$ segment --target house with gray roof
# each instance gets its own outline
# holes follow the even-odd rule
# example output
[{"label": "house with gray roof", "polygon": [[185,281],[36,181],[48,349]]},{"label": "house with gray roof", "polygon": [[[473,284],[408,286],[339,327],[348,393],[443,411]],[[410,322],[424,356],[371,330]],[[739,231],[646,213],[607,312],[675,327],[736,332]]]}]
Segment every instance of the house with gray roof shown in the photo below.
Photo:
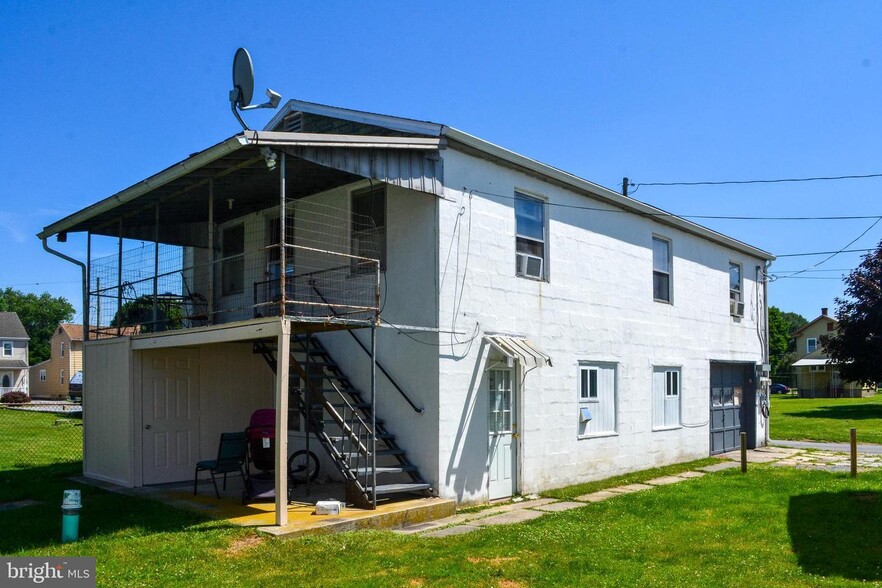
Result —
[{"label": "house with gray roof", "polygon": [[28,346],[29,337],[16,312],[0,312],[0,395],[10,391],[20,391],[29,394]]}]

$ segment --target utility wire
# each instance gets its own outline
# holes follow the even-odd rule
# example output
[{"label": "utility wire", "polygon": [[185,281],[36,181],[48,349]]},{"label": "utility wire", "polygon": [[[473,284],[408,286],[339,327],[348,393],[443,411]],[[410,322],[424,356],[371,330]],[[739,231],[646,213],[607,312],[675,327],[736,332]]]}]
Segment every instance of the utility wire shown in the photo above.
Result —
[{"label": "utility wire", "polygon": [[[871,220],[882,219],[882,215],[820,216],[749,216],[717,215],[700,215],[678,214],[663,211],[655,212],[640,212],[615,208],[607,208],[550,202],[545,202],[546,206],[575,210],[583,210],[619,214],[635,214],[648,217],[669,218],[700,219],[739,220],[801,221],[812,220]],[[507,200],[515,200],[515,195],[507,195],[476,189],[463,188],[472,192]]]},{"label": "utility wire", "polygon": [[632,187],[649,186],[659,186],[663,187],[674,186],[705,186],[728,185],[765,184],[787,183],[821,181],[831,181],[861,179],[878,178],[882,177],[882,173],[876,173],[872,174],[829,176],[822,176],[798,178],[787,178],[765,179],[713,181],[673,182],[647,182],[631,183],[628,185]]},{"label": "utility wire", "polygon": [[802,253],[780,254],[775,255],[776,258],[791,257],[812,256],[834,254],[860,252],[867,252],[876,251],[874,247],[869,249],[845,249],[837,251],[830,251],[814,252]]}]

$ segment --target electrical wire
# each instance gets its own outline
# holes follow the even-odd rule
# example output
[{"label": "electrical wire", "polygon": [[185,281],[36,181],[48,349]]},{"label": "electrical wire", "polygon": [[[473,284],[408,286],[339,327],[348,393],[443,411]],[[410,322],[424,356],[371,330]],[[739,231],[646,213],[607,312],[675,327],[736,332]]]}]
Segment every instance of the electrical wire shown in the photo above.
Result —
[{"label": "electrical wire", "polygon": [[832,251],[812,252],[802,253],[780,254],[776,254],[776,258],[791,257],[811,256],[822,255],[826,255],[836,253],[870,252],[876,251],[876,248],[871,248],[869,249],[845,249],[837,251]]},{"label": "electrical wire", "polygon": [[778,277],[774,279],[777,279],[793,278],[809,270],[814,269],[832,259],[847,249],[863,237],[879,223],[882,219],[881,217],[875,221],[859,235],[838,251],[831,254],[829,256],[805,269],[797,271],[783,277]]},{"label": "electrical wire", "polygon": [[[669,218],[696,219],[739,220],[791,221],[822,220],[859,220],[882,219],[882,215],[851,215],[829,216],[754,216],[732,215],[706,215],[676,214],[664,211],[654,212],[642,212],[613,208],[605,208],[590,206],[549,202],[545,202],[546,206],[568,209],[619,214],[635,214],[646,217]],[[469,189],[470,192],[507,200],[514,200],[515,196],[495,193],[477,189]]]},{"label": "electrical wire", "polygon": [[882,173],[876,173],[872,174],[829,176],[822,176],[798,178],[789,178],[767,179],[711,181],[675,182],[650,182],[628,183],[631,187],[650,186],[668,187],[671,186],[706,186],[729,185],[766,184],[788,183],[822,181],[831,181],[861,179],[878,178],[882,177]]}]

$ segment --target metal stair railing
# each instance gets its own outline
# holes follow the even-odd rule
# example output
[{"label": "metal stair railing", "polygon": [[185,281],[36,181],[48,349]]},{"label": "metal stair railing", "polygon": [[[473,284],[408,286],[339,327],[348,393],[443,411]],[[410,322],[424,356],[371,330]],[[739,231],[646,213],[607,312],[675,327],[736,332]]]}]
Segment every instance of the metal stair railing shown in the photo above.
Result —
[{"label": "metal stair railing", "polygon": [[[377,360],[376,366],[416,413],[422,414],[425,409],[417,406],[413,401],[398,383]],[[318,289],[315,284],[314,280],[311,280],[310,285],[319,298],[327,305],[329,310],[336,316],[341,315],[335,310],[331,304]],[[349,335],[354,339],[362,350],[370,356],[371,352],[367,347],[355,334],[352,330],[348,330]]]}]

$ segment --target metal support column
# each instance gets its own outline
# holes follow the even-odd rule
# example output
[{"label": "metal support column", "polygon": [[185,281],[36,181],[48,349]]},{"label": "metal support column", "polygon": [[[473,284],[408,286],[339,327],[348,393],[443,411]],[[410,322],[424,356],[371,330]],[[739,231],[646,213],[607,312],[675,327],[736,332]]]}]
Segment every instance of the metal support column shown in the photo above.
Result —
[{"label": "metal support column", "polygon": [[278,337],[277,348],[277,369],[275,391],[276,426],[275,451],[275,521],[277,526],[285,526],[288,521],[288,485],[287,466],[288,444],[288,388],[290,359],[291,325],[289,319],[281,318],[281,332]]},{"label": "metal support column", "polygon": [[117,336],[121,336],[123,318],[122,311],[123,285],[122,275],[123,255],[123,218],[120,216],[118,223],[118,273],[117,312],[116,316],[117,328]]},{"label": "metal support column", "polygon": [[215,234],[214,217],[214,197],[213,178],[209,178],[208,186],[208,266],[207,311],[207,325],[213,324],[214,306],[215,263],[215,251],[214,238]]},{"label": "metal support column", "polygon": [[371,479],[371,497],[373,509],[376,509],[377,502],[376,451],[376,393],[377,389],[376,372],[376,350],[377,346],[376,331],[376,325],[372,323],[371,328],[371,430],[372,434],[371,439]]},{"label": "metal support column", "polygon": [[152,309],[152,332],[157,332],[158,328],[158,285],[159,263],[159,204],[155,204],[154,239],[154,267],[153,286]]},{"label": "metal support column", "polygon": [[86,273],[83,285],[83,321],[84,327],[83,332],[84,342],[88,342],[90,339],[91,320],[90,299],[91,275],[91,249],[92,235],[91,231],[87,231],[86,240]]}]

